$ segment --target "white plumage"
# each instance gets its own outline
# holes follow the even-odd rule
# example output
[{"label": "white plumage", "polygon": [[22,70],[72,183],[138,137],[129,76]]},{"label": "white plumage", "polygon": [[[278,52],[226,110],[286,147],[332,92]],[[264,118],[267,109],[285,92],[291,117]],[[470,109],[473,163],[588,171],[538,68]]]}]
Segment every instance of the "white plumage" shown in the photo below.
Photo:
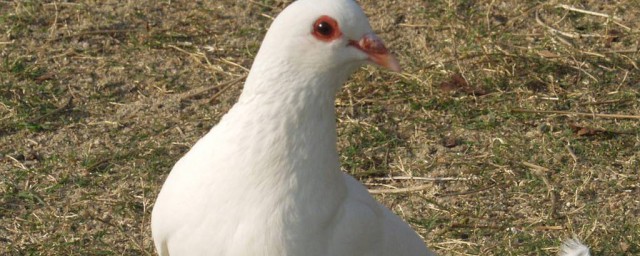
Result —
[{"label": "white plumage", "polygon": [[185,156],[176,163],[159,194],[152,213],[152,232],[155,245],[160,255],[366,255],[432,255],[420,237],[402,220],[373,199],[362,184],[339,170],[334,103],[336,92],[357,68],[367,63],[374,63],[399,71],[398,63],[373,33],[365,15],[353,0],[299,0],[287,7],[273,22],[256,57],[239,100],[212,130],[197,142]]},{"label": "white plumage", "polygon": [[560,256],[590,256],[589,248],[578,240],[576,239],[567,239],[563,244],[560,251]]}]

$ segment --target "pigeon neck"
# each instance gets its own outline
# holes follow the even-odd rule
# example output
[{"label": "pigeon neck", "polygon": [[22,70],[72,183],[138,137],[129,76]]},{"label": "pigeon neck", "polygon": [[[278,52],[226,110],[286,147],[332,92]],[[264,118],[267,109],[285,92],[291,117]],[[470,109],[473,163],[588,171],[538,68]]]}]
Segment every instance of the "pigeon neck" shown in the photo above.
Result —
[{"label": "pigeon neck", "polygon": [[[228,170],[236,171],[224,174],[242,181],[232,183],[240,187],[246,200],[260,200],[267,209],[277,209],[287,212],[282,212],[283,216],[298,216],[289,222],[309,222],[305,217],[324,218],[328,219],[346,191],[343,175],[340,170],[338,153],[336,146],[337,139],[334,103],[336,84],[318,84],[327,81],[322,79],[293,79],[291,75],[281,80],[272,73],[258,78],[250,75],[239,101],[221,121],[218,125],[224,135],[225,154],[221,160],[235,158]],[[306,87],[291,83],[308,83]],[[317,205],[323,205],[322,211],[318,209]],[[299,223],[300,228],[306,226]]]},{"label": "pigeon neck", "polygon": [[344,81],[337,76],[326,76],[315,74],[305,74],[304,71],[283,68],[287,65],[280,65],[275,69],[254,65],[238,102],[230,112],[229,119],[222,122],[234,123],[233,128],[240,129],[238,141],[250,141],[250,145],[245,145],[243,151],[247,153],[251,162],[243,163],[255,166],[246,170],[256,170],[261,177],[276,182],[290,183],[291,179],[317,179],[312,184],[321,184],[324,178],[327,182],[334,179],[342,179],[339,169],[336,141],[337,141],[334,104],[336,91]]},{"label": "pigeon neck", "polygon": [[254,64],[251,69],[244,86],[240,101],[253,97],[267,98],[272,97],[276,98],[291,94],[303,95],[315,97],[320,96],[326,100],[330,100],[332,106],[336,92],[346,81],[351,73],[353,73],[354,68],[350,66],[345,68],[328,67],[320,65],[316,66],[315,63],[293,63],[285,59],[274,57],[266,53],[263,54],[259,53]]}]

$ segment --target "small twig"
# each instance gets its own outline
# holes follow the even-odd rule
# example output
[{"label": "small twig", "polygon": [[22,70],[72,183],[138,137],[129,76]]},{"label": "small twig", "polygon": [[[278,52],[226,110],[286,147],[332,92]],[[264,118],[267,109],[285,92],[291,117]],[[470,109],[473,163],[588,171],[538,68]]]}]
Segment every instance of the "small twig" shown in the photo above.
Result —
[{"label": "small twig", "polygon": [[82,4],[80,3],[72,3],[62,2],[59,2],[55,3],[45,3],[41,5],[47,6],[51,5],[55,5],[72,6],[82,6]]},{"label": "small twig", "polygon": [[423,185],[411,187],[395,189],[370,189],[369,192],[371,194],[392,194],[405,193],[423,190],[433,187],[433,186],[434,185],[431,184],[427,185]]},{"label": "small twig", "polygon": [[[213,65],[205,54],[201,52],[196,53],[192,53],[174,45],[168,45],[167,47],[171,48],[187,55],[192,58],[195,62],[200,64],[213,71],[214,72],[219,72],[223,71],[220,67],[216,66]],[[217,59],[226,64],[240,68],[248,72],[250,70],[249,69],[241,65],[231,61],[221,58]],[[206,62],[206,66],[200,59],[201,57]]]},{"label": "small twig", "polygon": [[607,36],[592,34],[583,34],[572,32],[565,32],[554,28],[546,24],[540,17],[538,12],[536,12],[535,15],[536,22],[550,31],[555,34],[559,34],[566,37],[575,39],[579,38],[596,37],[602,38],[603,37],[607,37]]},{"label": "small twig", "polygon": [[505,226],[501,225],[488,225],[468,224],[454,223],[452,224],[451,224],[450,228],[455,229],[468,229],[470,228],[475,230],[482,229],[502,230],[506,229],[505,228]]},{"label": "small twig", "polygon": [[624,134],[633,135],[637,134],[636,132],[628,131],[619,131],[604,129],[594,128],[580,125],[573,123],[572,123],[568,126],[579,136],[591,136],[603,134],[615,135],[616,134]]},{"label": "small twig", "polygon": [[175,50],[188,55],[190,56],[194,55],[192,53],[185,50],[177,46],[173,45],[168,45],[167,47],[171,48]]},{"label": "small twig", "polygon": [[[201,65],[215,73],[216,72],[221,72],[222,70],[221,69],[217,69],[213,66],[205,55],[201,53],[192,53],[174,45],[168,45],[167,47],[171,48],[177,51],[185,54],[192,58],[195,62]],[[202,63],[201,59],[202,57],[207,64]]]},{"label": "small twig", "polygon": [[572,11],[587,14],[606,18],[611,19],[613,23],[629,31],[633,30],[629,27],[621,23],[623,20],[617,16],[600,13],[577,8],[575,7],[564,4],[559,4],[555,7],[557,8],[561,8]]},{"label": "small twig", "polygon": [[374,169],[365,171],[361,172],[357,172],[353,174],[353,176],[359,179],[366,178],[373,176],[378,176],[387,174],[386,173],[385,171]]},{"label": "small twig", "polygon": [[603,17],[608,18],[619,21],[622,21],[622,19],[613,15],[610,15],[602,13],[595,12],[577,8],[575,7],[564,4],[560,4],[556,5],[556,8],[561,8],[572,11],[586,14]]},{"label": "small twig", "polygon": [[211,86],[203,87],[196,88],[180,94],[176,96],[178,100],[179,101],[183,101],[187,99],[207,92],[214,89],[221,88],[222,88],[213,98],[217,97],[221,92],[225,90],[232,85],[236,83],[241,81],[247,77],[247,75],[243,75],[235,79]]},{"label": "small twig", "polygon": [[577,164],[579,159],[578,158],[573,150],[570,146],[568,142],[567,143],[566,145],[565,143],[565,147],[568,152],[573,159],[575,164],[576,163]]},{"label": "small twig", "polygon": [[542,179],[543,183],[545,184],[548,196],[551,202],[550,213],[552,216],[556,214],[556,206],[557,198],[555,193],[554,192],[554,188],[547,178],[548,175],[550,170],[549,168],[544,167],[524,161],[523,160],[522,164],[530,168],[532,173],[541,179]]},{"label": "small twig", "polygon": [[550,26],[543,22],[541,18],[540,19],[539,14],[536,10],[535,15],[535,19],[538,24],[546,28],[555,34],[560,34],[567,37],[574,38],[575,38],[573,34],[561,31],[554,28]]},{"label": "small twig", "polygon": [[262,16],[271,20],[272,20],[276,19],[274,17],[264,13],[261,13],[261,17]]},{"label": "small twig", "polygon": [[[628,77],[629,71],[625,70],[625,72],[624,76],[622,80],[618,85],[616,89],[616,91],[619,91],[621,87],[622,87],[624,83],[627,79]],[[636,68],[637,70],[637,65]]]},{"label": "small twig", "polygon": [[258,1],[250,0],[249,2],[253,3],[254,4],[259,5],[259,6],[271,9],[275,9],[273,8],[275,7],[267,5],[259,2]]},{"label": "small twig", "polygon": [[440,197],[446,197],[457,196],[473,194],[488,190],[492,188],[497,186],[497,184],[492,184],[492,185],[482,188],[474,190],[464,192],[452,193],[444,194],[437,196]]},{"label": "small twig", "polygon": [[[141,216],[142,220],[140,222],[140,230],[146,230],[145,226],[148,222],[145,217],[148,216],[144,213],[147,213],[147,206],[146,202],[147,202],[145,194],[145,189],[143,188],[146,188],[144,181],[145,180],[143,177],[139,177],[140,181],[140,185],[142,194],[141,199],[142,203],[142,207],[143,207]],[[144,245],[145,243],[145,239],[148,237],[143,235],[143,236],[139,237],[141,238],[139,245]]]},{"label": "small twig", "polygon": [[556,230],[562,230],[565,228],[562,226],[536,226],[538,227],[533,227],[533,229],[539,231]]},{"label": "small twig", "polygon": [[630,101],[630,99],[618,99],[614,100],[607,100],[603,101],[591,102],[580,103],[580,105],[592,105],[590,106],[596,105],[600,105],[615,104],[624,103]]},{"label": "small twig", "polygon": [[[213,102],[219,96],[230,88],[236,83],[241,81],[247,77],[246,75],[244,76],[237,78],[239,79],[234,80],[222,85],[219,85],[219,87],[222,87],[221,89],[209,99],[209,102]],[[225,86],[223,87],[221,86]]]},{"label": "small twig", "polygon": [[617,53],[621,54],[638,53],[640,50],[640,49],[636,48],[630,48],[626,49],[610,50],[604,51],[604,53]]},{"label": "small twig", "polygon": [[220,58],[218,59],[225,63],[230,65],[238,67],[248,72],[249,71],[250,71],[249,69],[241,65],[236,63],[223,58]]},{"label": "small twig", "polygon": [[15,158],[9,155],[4,156],[10,159],[16,163],[20,168],[24,170],[28,170],[28,168],[23,164]]},{"label": "small twig", "polygon": [[[243,75],[235,79],[219,84],[211,86],[196,88],[180,94],[176,96],[179,102],[189,98],[196,96],[214,89],[221,88],[211,99],[212,100],[216,98],[223,92],[230,88],[234,84],[241,81],[247,77],[247,75]],[[221,70],[215,70],[213,66],[205,55],[201,53],[192,53],[174,45],[168,45],[168,47],[185,54],[189,56],[197,62],[203,65],[207,68],[211,68],[215,73]],[[248,72],[248,69],[236,63],[220,58],[219,60],[230,65],[236,66]],[[207,62],[207,66],[203,64],[198,57],[202,58]]]},{"label": "small twig", "polygon": [[594,80],[595,82],[599,82],[599,80],[593,75],[588,72],[580,66],[571,66],[571,68],[573,68],[579,71],[580,71],[586,75],[590,78]]},{"label": "small twig", "polygon": [[517,109],[512,109],[511,112],[514,113],[523,113],[546,114],[552,114],[569,115],[573,115],[590,117],[594,118],[596,117],[603,118],[626,119],[640,119],[640,116],[636,115],[611,114],[588,113],[579,112],[561,111],[551,111],[539,110]]},{"label": "small twig", "polygon": [[56,2],[54,2],[53,5],[55,9],[55,12],[54,19],[50,27],[49,28],[49,36],[50,38],[54,37],[54,35],[57,30],[56,27],[57,29],[58,16],[59,12],[58,7]]},{"label": "small twig", "polygon": [[397,24],[401,27],[418,28],[426,28],[433,27],[433,25],[421,24],[415,24],[403,23],[399,23],[401,24]]},{"label": "small twig", "polygon": [[524,161],[526,162],[522,162],[522,164],[530,168],[538,170],[544,171],[546,172],[550,170],[550,169],[531,163]]},{"label": "small twig", "polygon": [[468,178],[450,177],[433,177],[435,178],[429,177],[421,177],[401,176],[395,176],[393,177],[376,177],[372,179],[377,180],[410,180],[431,181],[437,181],[435,182],[442,181],[465,181],[472,180]]},{"label": "small twig", "polygon": [[74,34],[70,35],[66,35],[48,40],[51,41],[58,41],[76,37],[91,35],[113,34],[125,34],[142,31],[139,29],[106,29],[108,30],[103,30],[87,31]]}]

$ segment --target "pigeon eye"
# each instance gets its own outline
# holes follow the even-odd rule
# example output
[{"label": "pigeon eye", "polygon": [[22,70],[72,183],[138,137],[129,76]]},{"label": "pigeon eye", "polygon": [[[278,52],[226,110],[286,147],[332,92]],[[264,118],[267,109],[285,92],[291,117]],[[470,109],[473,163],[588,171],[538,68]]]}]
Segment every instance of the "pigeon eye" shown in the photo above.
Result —
[{"label": "pigeon eye", "polygon": [[312,34],[318,39],[322,41],[328,42],[339,38],[342,34],[339,28],[337,23],[334,19],[330,17],[325,15],[326,16],[322,16],[315,21],[313,26],[313,30]]},{"label": "pigeon eye", "polygon": [[318,33],[319,34],[323,36],[330,36],[333,32],[333,28],[331,25],[324,21],[321,22],[316,25],[316,30]]}]

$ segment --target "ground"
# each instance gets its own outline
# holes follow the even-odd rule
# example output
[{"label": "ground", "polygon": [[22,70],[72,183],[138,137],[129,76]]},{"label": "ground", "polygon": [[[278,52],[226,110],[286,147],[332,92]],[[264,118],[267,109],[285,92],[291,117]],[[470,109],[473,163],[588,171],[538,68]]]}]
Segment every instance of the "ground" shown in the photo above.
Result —
[{"label": "ground", "polygon": [[[640,2],[636,1],[551,1],[408,1],[360,1],[374,28],[401,61],[403,73],[394,73],[374,67],[363,67],[344,87],[337,99],[339,146],[343,169],[365,183],[380,200],[413,226],[429,246],[442,255],[555,255],[562,240],[576,235],[598,255],[640,255],[640,91],[639,52]],[[154,200],[173,164],[229,110],[241,91],[243,80],[271,21],[290,1],[115,1],[0,1],[0,255],[155,255],[148,221]]]}]

